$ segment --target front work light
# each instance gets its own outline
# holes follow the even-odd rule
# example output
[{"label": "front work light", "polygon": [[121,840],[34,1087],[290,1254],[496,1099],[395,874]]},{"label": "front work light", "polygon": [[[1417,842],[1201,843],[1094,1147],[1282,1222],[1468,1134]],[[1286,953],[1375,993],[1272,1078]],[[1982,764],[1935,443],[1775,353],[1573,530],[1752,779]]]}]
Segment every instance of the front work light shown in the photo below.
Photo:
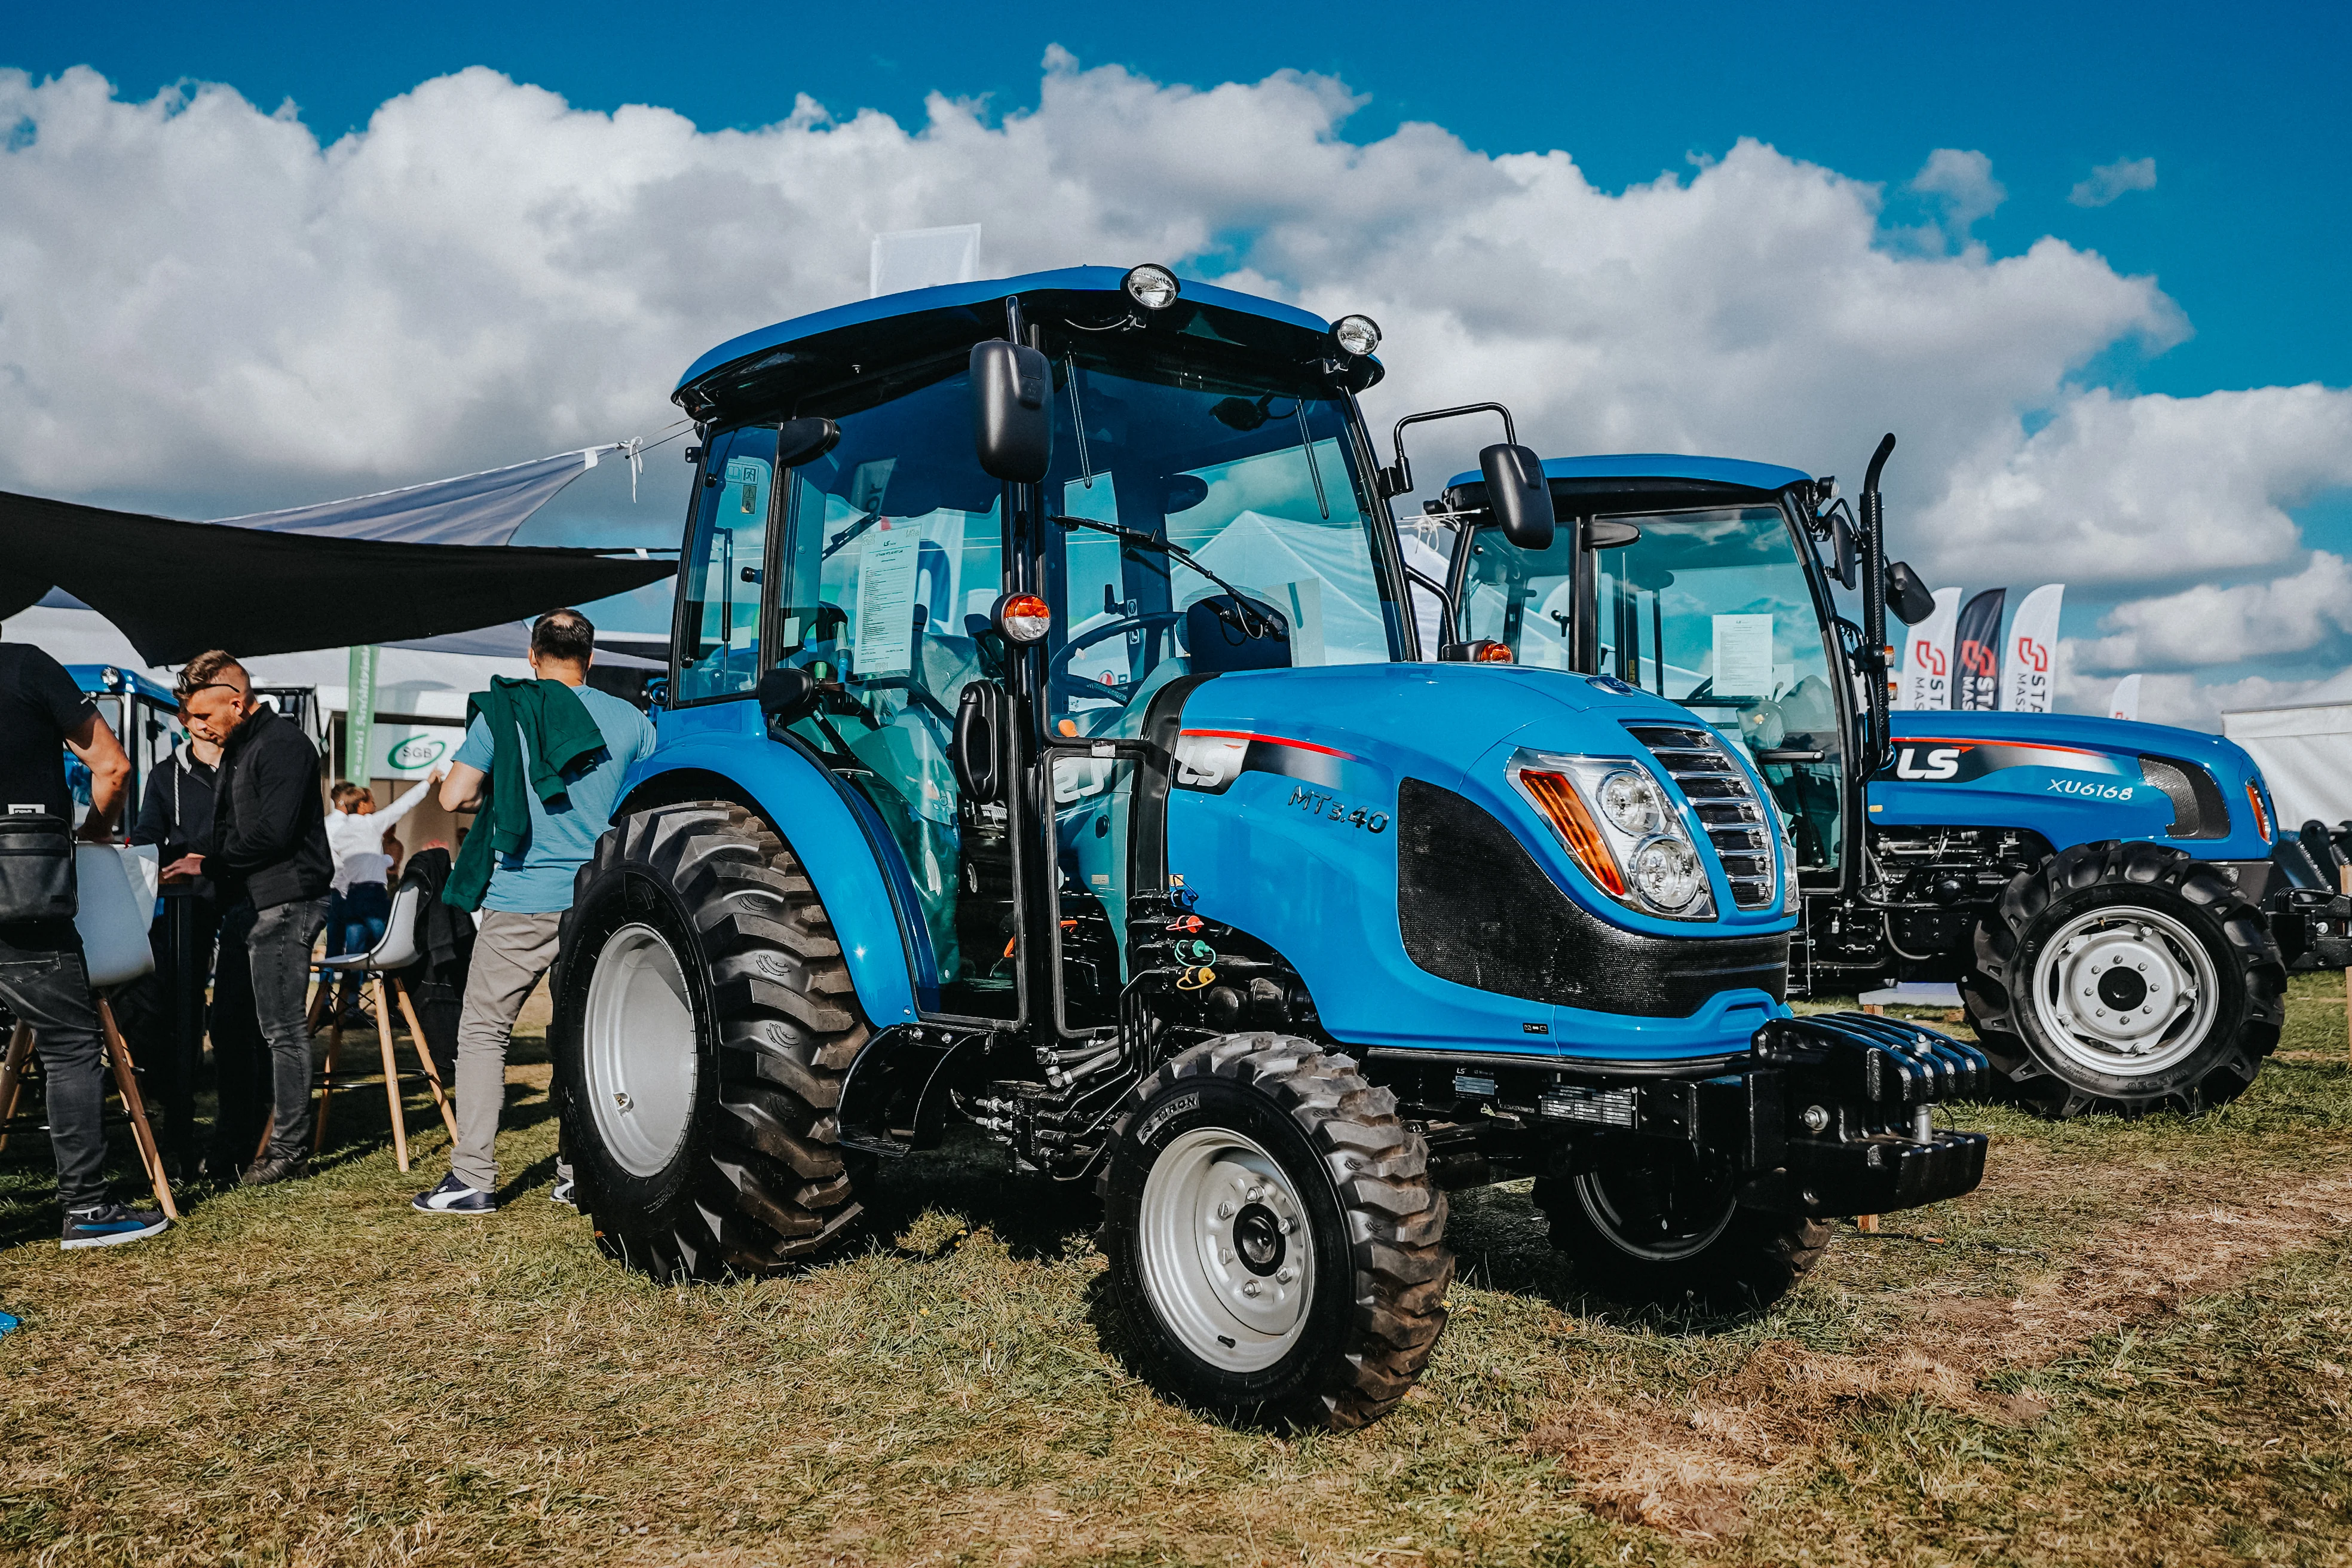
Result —
[{"label": "front work light", "polygon": [[1340,319],[1332,329],[1334,340],[1344,352],[1354,358],[1367,356],[1376,351],[1381,340],[1381,329],[1370,317],[1360,314],[1350,314]]},{"label": "front work light", "polygon": [[1010,642],[1024,645],[1034,643],[1045,636],[1051,626],[1051,608],[1044,598],[1032,593],[1002,595],[994,606],[992,618],[999,630]]},{"label": "front work light", "polygon": [[1181,291],[1181,285],[1171,271],[1157,264],[1143,264],[1131,268],[1124,277],[1122,286],[1130,298],[1146,310],[1156,311],[1162,310],[1175,302]]}]

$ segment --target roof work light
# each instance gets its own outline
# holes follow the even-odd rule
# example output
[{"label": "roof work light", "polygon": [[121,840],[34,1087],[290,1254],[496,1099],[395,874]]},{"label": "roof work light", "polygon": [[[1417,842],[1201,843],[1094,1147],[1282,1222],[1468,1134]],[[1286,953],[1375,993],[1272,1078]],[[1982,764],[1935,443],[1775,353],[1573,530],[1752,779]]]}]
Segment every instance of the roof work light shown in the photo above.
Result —
[{"label": "roof work light", "polygon": [[1130,298],[1145,309],[1156,311],[1165,309],[1176,300],[1181,291],[1181,285],[1171,270],[1156,264],[1143,264],[1131,268],[1124,277],[1122,286]]}]

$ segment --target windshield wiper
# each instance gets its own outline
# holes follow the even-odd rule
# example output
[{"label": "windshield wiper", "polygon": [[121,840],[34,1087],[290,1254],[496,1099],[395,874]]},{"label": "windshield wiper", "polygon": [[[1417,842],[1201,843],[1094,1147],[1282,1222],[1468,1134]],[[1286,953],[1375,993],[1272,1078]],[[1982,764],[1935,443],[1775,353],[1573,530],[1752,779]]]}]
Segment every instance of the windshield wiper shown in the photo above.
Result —
[{"label": "windshield wiper", "polygon": [[1266,635],[1266,629],[1254,629],[1250,623],[1257,619],[1251,606],[1256,603],[1239,589],[1204,566],[1185,549],[1151,534],[1097,520],[1065,514],[1048,514],[1048,520],[1066,528],[1080,528],[1108,535],[1119,541],[1124,547],[1163,552],[1222,588],[1234,600],[1246,636],[1258,638]]}]

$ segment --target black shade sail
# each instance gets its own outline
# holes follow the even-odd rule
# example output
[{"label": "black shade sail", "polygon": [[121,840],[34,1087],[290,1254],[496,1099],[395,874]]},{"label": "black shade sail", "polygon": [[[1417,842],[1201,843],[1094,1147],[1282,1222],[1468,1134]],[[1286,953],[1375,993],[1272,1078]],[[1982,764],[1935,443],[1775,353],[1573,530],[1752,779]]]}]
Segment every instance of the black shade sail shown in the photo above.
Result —
[{"label": "black shade sail", "polygon": [[416,544],[275,532],[177,521],[0,491],[0,617],[15,615],[59,586],[114,623],[152,666],[179,664],[211,647],[253,656],[410,640],[509,622],[652,584],[675,574],[675,561],[614,557],[585,549]]}]

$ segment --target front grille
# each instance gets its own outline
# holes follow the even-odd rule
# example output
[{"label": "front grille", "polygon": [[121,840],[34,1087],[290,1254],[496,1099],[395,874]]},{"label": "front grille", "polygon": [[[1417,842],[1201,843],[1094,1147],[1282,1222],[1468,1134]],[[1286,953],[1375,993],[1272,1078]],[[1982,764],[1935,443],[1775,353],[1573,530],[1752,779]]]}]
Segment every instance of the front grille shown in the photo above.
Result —
[{"label": "front grille", "polygon": [[1738,909],[1764,909],[1773,902],[1778,890],[1770,841],[1769,817],[1754,793],[1748,777],[1712,730],[1698,726],[1630,724],[1626,727],[1651,752],[1688,799],[1717,851]]}]

